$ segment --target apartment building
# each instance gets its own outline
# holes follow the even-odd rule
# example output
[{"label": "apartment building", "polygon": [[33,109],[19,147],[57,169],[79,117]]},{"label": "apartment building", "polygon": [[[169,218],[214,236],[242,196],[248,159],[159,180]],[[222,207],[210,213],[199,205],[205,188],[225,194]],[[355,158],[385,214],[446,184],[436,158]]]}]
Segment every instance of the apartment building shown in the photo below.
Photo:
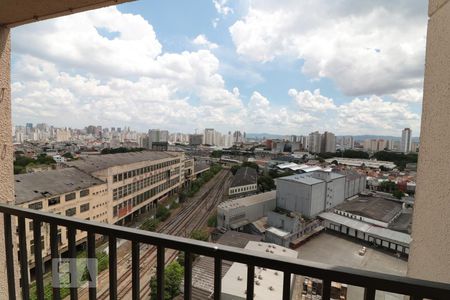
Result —
[{"label": "apartment building", "polygon": [[[65,169],[44,171],[20,175],[15,175],[15,197],[16,205],[27,208],[45,211],[67,216],[75,216],[81,219],[90,220],[106,223],[108,222],[108,208],[109,204],[108,189],[106,182],[73,168],[67,168]],[[45,222],[41,229],[41,241],[43,260],[50,259],[50,225]],[[36,242],[33,236],[33,221],[27,220],[26,232],[27,248],[29,252],[28,256],[30,265],[34,266],[34,246]],[[66,228],[59,228],[58,233],[59,247],[62,252],[67,248],[67,232]],[[77,230],[76,237],[77,242],[80,243],[87,237],[86,232]]]}]

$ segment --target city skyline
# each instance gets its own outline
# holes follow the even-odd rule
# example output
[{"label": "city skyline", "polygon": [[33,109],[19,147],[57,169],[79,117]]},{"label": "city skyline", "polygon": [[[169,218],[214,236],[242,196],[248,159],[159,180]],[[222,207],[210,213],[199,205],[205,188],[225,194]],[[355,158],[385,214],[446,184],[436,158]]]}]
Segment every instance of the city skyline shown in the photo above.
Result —
[{"label": "city skyline", "polygon": [[[110,127],[119,122],[143,131],[149,128],[165,128],[173,132],[211,127],[224,132],[232,125],[242,131],[297,134],[300,128],[306,133],[316,130],[324,131],[331,130],[338,135],[352,135],[365,134],[392,135],[407,127],[419,135],[423,78],[426,26],[426,3],[415,1],[380,2],[375,5],[371,2],[329,4],[325,1],[284,3],[237,1],[232,3],[224,0],[201,3],[146,2],[142,1],[27,25],[12,30],[12,83],[13,115],[15,123],[44,121],[59,126],[79,127],[90,122]],[[312,16],[309,11],[318,12]]]},{"label": "city skyline", "polygon": [[[149,128],[142,130],[142,131],[127,125],[121,126],[107,126],[90,124],[86,125],[81,125],[80,127],[62,126],[57,126],[53,124],[49,124],[44,122],[30,123],[32,122],[26,122],[22,124],[13,124],[13,128],[15,129],[19,127],[25,129],[29,123],[35,128],[39,125],[44,125],[58,129],[85,130],[92,126],[110,130],[113,129],[122,131],[127,130],[140,134],[148,134],[152,130],[156,130],[167,131],[171,134],[180,134],[193,135],[197,134],[204,135],[205,130],[212,129],[222,134],[235,133],[233,132],[239,131],[251,136],[262,136],[266,135],[268,139],[272,136],[288,137],[291,136],[306,136],[319,130],[314,130],[310,132],[284,133],[278,132],[274,133],[268,132],[246,132],[237,128],[222,131],[211,127],[199,128],[194,129],[194,131],[172,131],[165,128]],[[357,137],[378,138],[388,137],[401,139],[403,130],[408,128],[403,128],[395,135],[379,135],[370,133],[351,135],[353,134],[334,134],[338,137],[357,136]],[[411,135],[411,139],[419,139],[419,136],[415,135]]]}]

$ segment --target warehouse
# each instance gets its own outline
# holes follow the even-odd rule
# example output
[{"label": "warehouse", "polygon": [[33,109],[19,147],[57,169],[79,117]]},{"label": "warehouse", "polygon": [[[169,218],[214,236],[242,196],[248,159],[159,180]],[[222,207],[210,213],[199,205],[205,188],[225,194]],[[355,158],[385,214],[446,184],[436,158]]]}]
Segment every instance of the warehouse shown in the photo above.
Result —
[{"label": "warehouse", "polygon": [[345,176],[337,173],[321,171],[304,174],[298,174],[290,176],[278,178],[276,179],[277,189],[277,207],[289,211],[299,212],[304,216],[309,218],[313,217],[327,209],[335,206],[343,202],[345,197]]},{"label": "warehouse", "polygon": [[270,191],[268,192],[250,196],[226,201],[219,204],[217,210],[217,227],[229,229],[242,229],[242,227],[261,218],[261,217],[265,216],[271,211],[275,209],[276,203],[276,191]]},{"label": "warehouse", "polygon": [[330,212],[320,213],[319,217],[323,220],[323,226],[329,229],[352,237],[361,240],[368,242],[380,247],[403,254],[408,255],[411,241],[411,236],[408,234],[380,227],[369,224],[362,221],[350,218]]}]

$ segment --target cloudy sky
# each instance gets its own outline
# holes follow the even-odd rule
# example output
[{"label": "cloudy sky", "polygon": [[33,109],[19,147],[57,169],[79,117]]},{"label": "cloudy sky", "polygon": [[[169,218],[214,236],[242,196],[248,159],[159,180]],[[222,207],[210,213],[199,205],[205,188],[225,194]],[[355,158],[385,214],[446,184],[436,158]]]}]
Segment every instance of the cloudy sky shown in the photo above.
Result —
[{"label": "cloudy sky", "polygon": [[144,131],[150,128],[163,128],[172,131],[193,132],[196,128],[213,127],[220,131],[237,130],[286,134],[305,134],[315,130],[326,130],[341,134],[378,134],[399,135],[402,128],[411,127],[415,136],[419,135],[427,18],[427,1],[420,0],[372,1],[282,0],[232,1],[222,0],[182,1],[140,1],[13,28],[13,112],[15,124],[44,122],[58,126],[83,127],[90,124],[109,126],[127,126]]}]

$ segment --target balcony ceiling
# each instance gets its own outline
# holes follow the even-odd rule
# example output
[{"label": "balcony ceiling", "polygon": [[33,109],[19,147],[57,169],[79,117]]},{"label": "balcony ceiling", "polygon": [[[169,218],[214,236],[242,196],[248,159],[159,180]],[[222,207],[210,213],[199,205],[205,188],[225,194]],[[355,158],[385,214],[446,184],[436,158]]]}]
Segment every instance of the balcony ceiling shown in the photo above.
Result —
[{"label": "balcony ceiling", "polygon": [[132,1],[135,0],[0,0],[0,25],[9,27],[13,27],[42,20],[84,11]]}]

